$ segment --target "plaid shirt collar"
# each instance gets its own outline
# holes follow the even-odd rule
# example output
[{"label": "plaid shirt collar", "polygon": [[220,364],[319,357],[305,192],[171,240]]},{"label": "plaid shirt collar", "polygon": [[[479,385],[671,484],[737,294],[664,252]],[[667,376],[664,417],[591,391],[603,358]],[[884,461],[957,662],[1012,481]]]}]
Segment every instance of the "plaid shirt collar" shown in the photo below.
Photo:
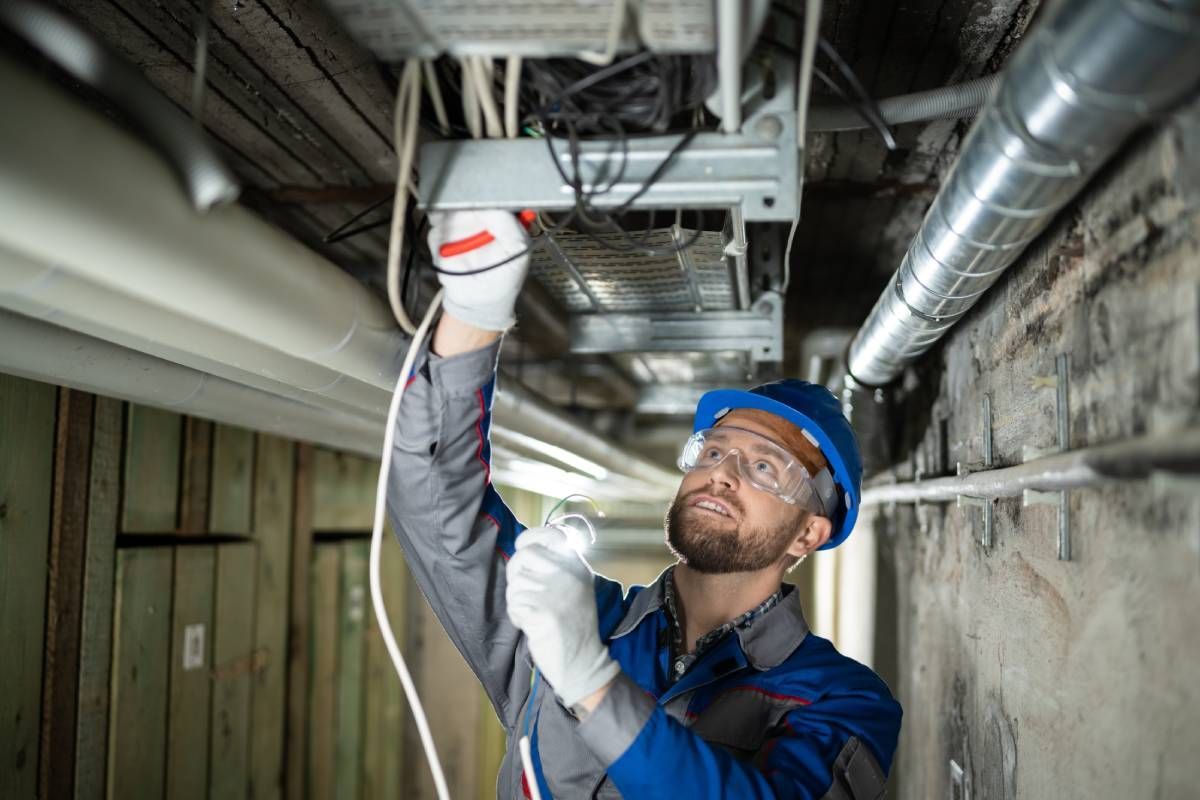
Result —
[{"label": "plaid shirt collar", "polygon": [[684,631],[679,623],[678,602],[675,591],[673,577],[674,567],[670,567],[663,575],[663,599],[672,632],[671,650],[672,664],[669,680],[672,684],[683,676],[687,671],[702,655],[713,647],[727,634],[736,630],[748,629],[761,617],[777,605],[783,598],[782,587],[757,606],[705,634],[698,639],[694,650],[689,653],[685,651]]}]

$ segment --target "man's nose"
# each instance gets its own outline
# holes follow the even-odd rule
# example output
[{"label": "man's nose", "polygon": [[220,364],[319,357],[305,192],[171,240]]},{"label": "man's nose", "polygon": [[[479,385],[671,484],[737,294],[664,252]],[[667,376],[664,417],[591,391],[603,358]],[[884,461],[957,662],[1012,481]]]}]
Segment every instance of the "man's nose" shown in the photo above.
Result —
[{"label": "man's nose", "polygon": [[739,467],[738,460],[741,454],[734,450],[727,453],[723,459],[711,469],[709,482],[720,484],[735,490],[739,484]]}]

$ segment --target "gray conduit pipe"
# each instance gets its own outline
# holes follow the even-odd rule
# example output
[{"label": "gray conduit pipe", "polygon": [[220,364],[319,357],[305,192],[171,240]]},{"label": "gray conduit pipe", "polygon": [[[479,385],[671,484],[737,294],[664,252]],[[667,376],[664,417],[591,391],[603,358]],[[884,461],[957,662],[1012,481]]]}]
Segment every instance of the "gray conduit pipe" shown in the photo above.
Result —
[{"label": "gray conduit pipe", "polygon": [[0,22],[10,28],[59,67],[118,106],[136,122],[165,156],[184,185],[193,207],[200,212],[234,201],[240,192],[239,183],[205,139],[199,124],[187,118],[162,95],[141,73],[110,50],[78,23],[59,12],[30,0],[3,0],[0,4]]},{"label": "gray conduit pipe", "polygon": [[1058,491],[1147,479],[1156,471],[1185,476],[1200,476],[1200,427],[1172,433],[1148,435],[1110,444],[1082,448],[1037,459],[1015,466],[976,472],[960,477],[948,477],[905,483],[872,485],[865,490],[861,502],[862,506],[894,503],[931,502],[953,502],[959,495],[994,499],[1021,496],[1025,490]]},{"label": "gray conduit pipe", "polygon": [[[1000,81],[1000,75],[989,75],[959,84],[882,99],[876,102],[883,120],[890,125],[973,116],[985,104]],[[807,127],[808,132],[833,132],[866,129],[870,127],[855,108],[848,106],[814,106],[808,110]]]}]

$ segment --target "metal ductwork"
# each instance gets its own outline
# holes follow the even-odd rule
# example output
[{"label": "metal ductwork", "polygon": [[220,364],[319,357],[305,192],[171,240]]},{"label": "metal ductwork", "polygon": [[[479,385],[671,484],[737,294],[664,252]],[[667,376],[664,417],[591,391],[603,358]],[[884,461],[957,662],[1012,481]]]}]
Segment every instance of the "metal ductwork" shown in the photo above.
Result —
[{"label": "metal ductwork", "polygon": [[1190,0],[1069,0],[1023,44],[1008,66],[999,89],[974,126],[951,173],[928,212],[901,265],[851,344],[848,360],[849,377],[862,386],[886,386],[956,323],[1082,188],[1133,131],[1187,97],[1200,80],[1200,2]]},{"label": "metal ductwork", "polygon": [[[0,117],[0,306],[120,349],[120,353],[151,356],[159,374],[178,387],[211,375],[223,398],[253,397],[257,415],[238,424],[272,430],[260,422],[272,397],[294,418],[297,438],[363,451],[364,426],[376,429],[380,446],[387,407],[405,345],[384,303],[345,272],[234,204],[197,215],[165,164],[148,147],[10,61],[0,57],[0,88],[17,113]],[[514,431],[568,451],[637,481],[663,499],[673,494],[679,476],[609,442],[514,387],[501,387],[495,398],[495,432]],[[57,357],[46,360],[40,379],[66,383],[73,362]],[[0,367],[20,361],[17,338],[0,335]],[[202,416],[225,420],[210,397],[208,406],[187,409]],[[147,384],[130,398],[161,405]],[[102,391],[94,370],[87,379]]]}]

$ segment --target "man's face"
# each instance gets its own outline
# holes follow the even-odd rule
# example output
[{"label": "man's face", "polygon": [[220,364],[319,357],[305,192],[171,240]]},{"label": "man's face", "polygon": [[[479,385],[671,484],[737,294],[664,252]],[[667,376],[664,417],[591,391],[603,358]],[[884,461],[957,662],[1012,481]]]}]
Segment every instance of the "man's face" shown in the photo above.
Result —
[{"label": "man's face", "polygon": [[[787,554],[809,515],[801,506],[789,504],[776,496],[752,486],[739,473],[735,455],[714,467],[695,469],[685,475],[665,520],[667,542],[674,555],[697,572],[713,574],[758,571],[777,564],[791,563],[797,556]],[[735,410],[722,419],[720,423],[756,433],[778,443],[783,438],[792,439],[779,426],[790,424],[763,411]]]}]

